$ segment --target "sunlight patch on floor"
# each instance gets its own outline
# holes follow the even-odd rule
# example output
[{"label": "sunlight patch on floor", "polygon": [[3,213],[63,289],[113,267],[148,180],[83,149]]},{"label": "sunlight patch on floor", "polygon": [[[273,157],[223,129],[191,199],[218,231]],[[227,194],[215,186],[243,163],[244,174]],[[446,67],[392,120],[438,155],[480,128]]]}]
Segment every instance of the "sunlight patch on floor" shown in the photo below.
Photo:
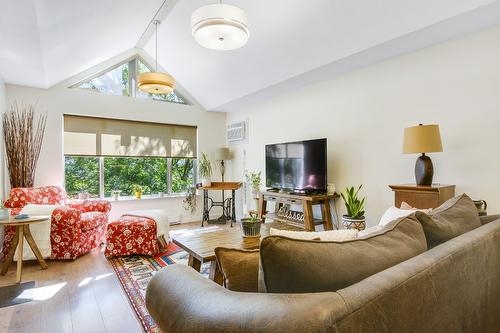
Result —
[{"label": "sunlight patch on floor", "polygon": [[174,237],[189,236],[196,234],[207,232],[212,232],[222,230],[224,229],[218,226],[206,226],[208,227],[204,227],[193,229],[183,229],[170,231],[170,235]]},{"label": "sunlight patch on floor", "polygon": [[64,283],[60,283],[43,287],[34,288],[25,290],[16,298],[23,299],[30,298],[34,300],[40,301],[44,301],[49,299],[55,296],[67,283],[63,282]]}]

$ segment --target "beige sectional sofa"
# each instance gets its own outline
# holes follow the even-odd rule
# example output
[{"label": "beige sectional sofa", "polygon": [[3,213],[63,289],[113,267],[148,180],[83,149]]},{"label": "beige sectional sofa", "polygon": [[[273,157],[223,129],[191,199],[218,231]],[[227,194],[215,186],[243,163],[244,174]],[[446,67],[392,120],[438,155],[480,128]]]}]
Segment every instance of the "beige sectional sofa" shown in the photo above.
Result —
[{"label": "beige sectional sofa", "polygon": [[[150,313],[164,331],[169,333],[182,332],[355,332],[365,333],[378,332],[500,332],[500,215],[481,218],[482,225],[410,258],[352,284],[335,291],[299,293],[276,293],[238,292],[228,290],[203,277],[189,267],[178,265],[169,266],[153,278],[148,288],[146,300]],[[314,251],[314,246],[325,246],[319,242],[308,241],[308,251]],[[335,268],[330,268],[330,274],[335,275]],[[295,241],[301,244],[305,241]]]}]

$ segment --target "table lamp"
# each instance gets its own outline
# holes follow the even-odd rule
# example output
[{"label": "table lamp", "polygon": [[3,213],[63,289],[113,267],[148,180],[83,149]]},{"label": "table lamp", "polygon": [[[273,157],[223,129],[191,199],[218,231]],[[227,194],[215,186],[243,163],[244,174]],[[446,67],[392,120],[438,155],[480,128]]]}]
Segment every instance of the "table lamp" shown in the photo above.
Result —
[{"label": "table lamp", "polygon": [[215,159],[216,161],[220,161],[220,165],[221,177],[223,183],[224,181],[225,167],[225,161],[230,160],[231,160],[231,156],[229,148],[219,148],[215,150]]},{"label": "table lamp", "polygon": [[403,154],[421,153],[422,155],[418,157],[415,166],[415,176],[417,185],[427,186],[432,185],[433,175],[433,165],[430,157],[424,153],[439,152],[443,151],[440,134],[439,125],[424,125],[420,124],[417,126],[409,127],[404,129]]}]

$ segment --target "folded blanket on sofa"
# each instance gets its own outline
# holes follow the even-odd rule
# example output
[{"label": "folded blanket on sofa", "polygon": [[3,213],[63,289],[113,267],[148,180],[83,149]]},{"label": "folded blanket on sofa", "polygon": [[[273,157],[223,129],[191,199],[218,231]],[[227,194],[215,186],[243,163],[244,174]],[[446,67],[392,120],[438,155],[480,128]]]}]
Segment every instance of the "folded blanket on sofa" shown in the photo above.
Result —
[{"label": "folded blanket on sofa", "polygon": [[139,210],[129,211],[122,215],[141,217],[148,218],[153,220],[156,222],[157,230],[157,237],[159,242],[162,247],[164,247],[170,242],[169,231],[169,224],[168,217],[165,211],[161,209],[151,209],[147,210]]}]

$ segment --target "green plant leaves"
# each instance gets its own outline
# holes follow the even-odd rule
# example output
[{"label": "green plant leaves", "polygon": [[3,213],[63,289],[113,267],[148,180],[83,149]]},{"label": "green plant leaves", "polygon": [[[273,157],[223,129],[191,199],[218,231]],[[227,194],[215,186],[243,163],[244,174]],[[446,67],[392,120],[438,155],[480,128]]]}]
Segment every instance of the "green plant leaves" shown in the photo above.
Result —
[{"label": "green plant leaves", "polygon": [[364,210],[365,198],[360,199],[358,195],[362,187],[362,184],[355,190],[353,186],[344,188],[346,189],[340,194],[345,204],[347,211],[347,215],[352,218],[359,218],[363,217],[365,212]]}]

